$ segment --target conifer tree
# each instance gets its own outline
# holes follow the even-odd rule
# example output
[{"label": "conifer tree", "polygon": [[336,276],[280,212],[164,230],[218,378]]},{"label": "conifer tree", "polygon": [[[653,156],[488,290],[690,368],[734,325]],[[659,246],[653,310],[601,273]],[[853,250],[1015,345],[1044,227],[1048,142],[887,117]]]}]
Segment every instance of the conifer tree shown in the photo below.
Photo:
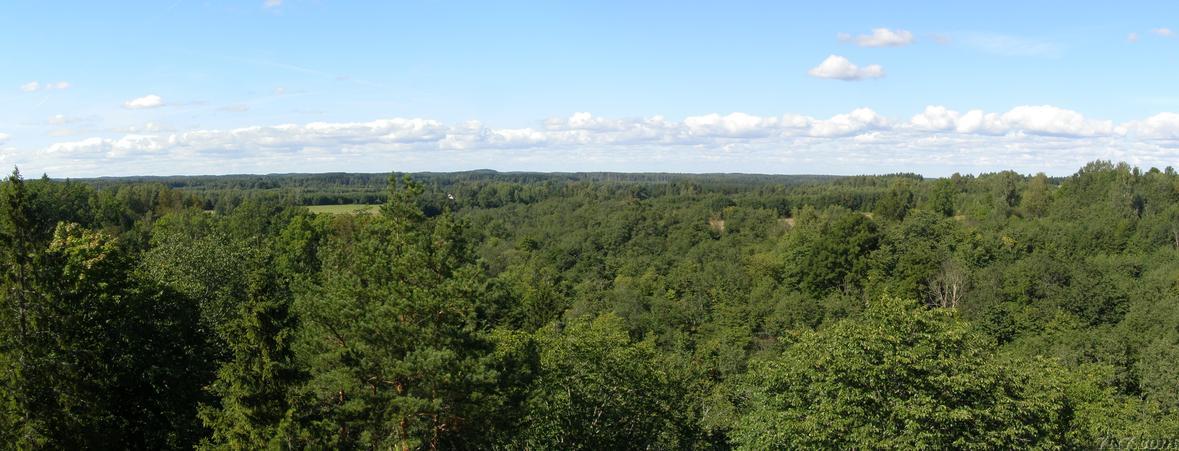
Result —
[{"label": "conifer tree", "polygon": [[422,187],[407,179],[401,183],[391,183],[389,201],[378,218],[353,217],[345,232],[328,240],[322,261],[321,284],[297,299],[296,308],[303,324],[297,349],[300,360],[307,363],[310,378],[304,388],[297,419],[310,446],[412,449],[479,446],[492,431],[481,430],[483,404],[491,395],[497,375],[489,363],[493,350],[487,336],[488,321],[482,315],[487,281],[463,232],[464,226],[449,213],[428,219],[415,203]]}]

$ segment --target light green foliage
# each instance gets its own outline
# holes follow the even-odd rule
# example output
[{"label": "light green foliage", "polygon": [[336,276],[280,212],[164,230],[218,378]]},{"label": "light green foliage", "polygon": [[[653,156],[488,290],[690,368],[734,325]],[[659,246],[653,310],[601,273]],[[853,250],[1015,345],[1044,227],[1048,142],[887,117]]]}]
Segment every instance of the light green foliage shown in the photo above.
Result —
[{"label": "light green foliage", "polygon": [[738,391],[740,417],[735,420],[731,437],[740,449],[826,448],[981,449],[1067,446],[1057,440],[1068,428],[1069,412],[1054,372],[1061,371],[1047,362],[998,362],[987,339],[945,310],[924,310],[913,302],[886,297],[871,304],[860,319],[842,321],[829,329],[805,334],[778,358],[756,361]]},{"label": "light green foliage", "polygon": [[321,214],[378,214],[380,205],[360,204],[345,204],[343,205],[316,205],[308,206],[306,209],[312,213]]},{"label": "light green foliage", "polygon": [[1143,350],[1136,368],[1141,376],[1142,391],[1147,399],[1158,404],[1158,406],[1166,411],[1174,412],[1179,411],[1179,368],[1175,367],[1175,362],[1179,362],[1179,338],[1177,332],[1172,334],[1154,339]]},{"label": "light green foliage", "polygon": [[1021,197],[1021,209],[1028,215],[1032,217],[1041,217],[1047,213],[1051,204],[1051,196],[1049,183],[1045,173],[1039,173],[1030,179]]},{"label": "light green foliage", "polygon": [[524,426],[515,444],[527,449],[546,448],[575,449],[671,449],[688,445],[681,441],[689,432],[683,422],[686,417],[681,382],[650,339],[632,343],[618,317],[607,314],[592,321],[578,320],[561,327],[553,324],[537,332],[537,342],[540,349],[540,374],[528,399]]}]

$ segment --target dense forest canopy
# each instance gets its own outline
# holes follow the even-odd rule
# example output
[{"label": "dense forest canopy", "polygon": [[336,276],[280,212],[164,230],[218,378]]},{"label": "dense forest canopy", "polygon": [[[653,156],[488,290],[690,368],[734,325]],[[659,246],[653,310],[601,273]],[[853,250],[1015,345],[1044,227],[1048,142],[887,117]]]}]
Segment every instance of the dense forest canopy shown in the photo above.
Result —
[{"label": "dense forest canopy", "polygon": [[[647,173],[553,173],[504,172],[482,170],[456,173],[413,173],[412,177],[432,194],[450,193],[459,197],[463,205],[486,207],[515,203],[531,203],[547,197],[566,195],[571,190],[581,190],[585,184],[608,185],[610,190],[627,189],[640,185],[663,193],[685,189],[731,194],[748,190],[754,184],[788,186],[836,179],[840,177],[811,175],[681,174]],[[110,177],[75,180],[98,190],[122,186],[154,184],[199,196],[205,203],[207,209],[229,210],[247,199],[267,198],[277,202],[306,205],[370,204],[386,202],[389,177],[398,178],[408,174],[399,173],[387,174],[326,173],[322,174],[293,174],[147,177]]]},{"label": "dense forest canopy", "polygon": [[[81,180],[25,179],[16,171],[0,185],[0,442],[11,448],[677,449],[886,448],[1081,448],[1127,437],[1179,438],[1179,173],[1097,161],[1062,179],[1005,172],[931,179],[911,174],[856,177],[583,173],[344,174],[91,179]],[[380,203],[379,214],[313,214],[304,205]]]}]

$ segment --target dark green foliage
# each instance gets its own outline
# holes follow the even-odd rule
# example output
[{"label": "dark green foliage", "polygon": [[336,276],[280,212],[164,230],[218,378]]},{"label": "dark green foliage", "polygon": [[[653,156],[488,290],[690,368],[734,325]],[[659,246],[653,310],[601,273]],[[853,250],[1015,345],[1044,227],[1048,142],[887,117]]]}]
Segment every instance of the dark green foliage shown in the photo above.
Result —
[{"label": "dark green foliage", "polygon": [[52,270],[53,281],[44,285],[50,310],[42,325],[55,341],[47,363],[54,366],[54,375],[39,382],[52,384],[62,414],[51,421],[54,446],[83,447],[90,443],[103,443],[115,447],[136,448],[182,447],[202,435],[190,406],[202,399],[201,385],[211,373],[206,349],[190,347],[201,340],[196,324],[191,322],[192,305],[175,294],[136,277],[127,256],[113,239],[99,232],[89,232],[74,224],[60,224],[45,256],[45,265]]},{"label": "dark green foliage", "polygon": [[867,256],[878,248],[880,241],[879,226],[863,214],[835,207],[820,213],[813,210],[803,210],[796,215],[795,227],[784,242],[784,277],[787,282],[807,294],[820,298],[833,290],[844,288],[854,288],[865,278],[868,267]]},{"label": "dark green foliage", "polygon": [[[201,388],[211,370],[203,347],[195,323],[189,322],[195,312],[184,299],[135,275],[128,256],[112,237],[69,223],[60,223],[46,247],[31,250],[37,270],[23,281],[13,279],[4,313],[5,331],[0,359],[5,367],[5,439],[20,447],[80,448],[99,443],[116,448],[172,448],[190,445],[203,434],[191,408],[202,399]],[[23,296],[13,293],[19,289],[27,290]]]},{"label": "dark green foliage", "polygon": [[[877,201],[874,212],[883,218],[894,220],[903,220],[909,212],[914,207],[914,195],[908,182],[904,180],[897,180],[881,199]],[[944,199],[942,209],[945,210]]]},{"label": "dark green foliage", "polygon": [[461,223],[448,213],[428,220],[412,202],[421,188],[408,180],[394,190],[381,218],[356,218],[339,225],[344,231],[320,250],[323,268],[319,283],[297,297],[295,307],[302,321],[295,349],[297,358],[306,365],[309,380],[297,389],[298,403],[294,412],[293,440],[314,447],[406,448],[471,447],[488,444],[480,427],[488,414],[481,403],[492,397],[498,376],[492,364],[493,346],[486,332],[493,320],[482,315],[488,307],[487,282],[469,249]]},{"label": "dark green foliage", "polygon": [[304,380],[304,370],[297,365],[292,347],[297,321],[291,309],[291,297],[288,290],[278,284],[279,278],[269,273],[263,272],[251,278],[244,301],[230,322],[226,335],[231,354],[219,369],[217,379],[209,388],[209,392],[218,398],[217,402],[201,406],[201,418],[213,432],[204,444],[210,447],[247,448],[290,447],[286,430],[292,414],[291,390]]},{"label": "dark green foliage", "polygon": [[871,275],[874,291],[914,299],[926,300],[931,294],[931,283],[942,269],[944,264],[952,258],[958,245],[964,242],[957,222],[931,212],[916,210],[900,224],[888,229],[882,238],[880,248],[872,254]]},{"label": "dark green foliage", "polygon": [[953,216],[956,211],[956,196],[958,193],[958,188],[952,179],[940,179],[935,181],[930,193],[929,206],[930,210],[945,216]]}]

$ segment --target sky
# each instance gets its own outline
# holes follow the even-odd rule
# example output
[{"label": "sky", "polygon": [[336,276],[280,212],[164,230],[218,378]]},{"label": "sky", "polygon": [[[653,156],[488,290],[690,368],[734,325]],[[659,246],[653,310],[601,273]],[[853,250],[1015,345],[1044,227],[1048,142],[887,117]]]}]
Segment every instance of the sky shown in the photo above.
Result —
[{"label": "sky", "polygon": [[486,168],[507,171],[706,172],[864,174],[915,172],[931,176],[1004,170],[1065,176],[1097,158],[1162,169],[1179,161],[1179,2],[988,1],[970,2],[537,1],[533,2],[254,0],[63,1],[0,1],[0,165],[55,177],[312,172],[456,171]]}]

